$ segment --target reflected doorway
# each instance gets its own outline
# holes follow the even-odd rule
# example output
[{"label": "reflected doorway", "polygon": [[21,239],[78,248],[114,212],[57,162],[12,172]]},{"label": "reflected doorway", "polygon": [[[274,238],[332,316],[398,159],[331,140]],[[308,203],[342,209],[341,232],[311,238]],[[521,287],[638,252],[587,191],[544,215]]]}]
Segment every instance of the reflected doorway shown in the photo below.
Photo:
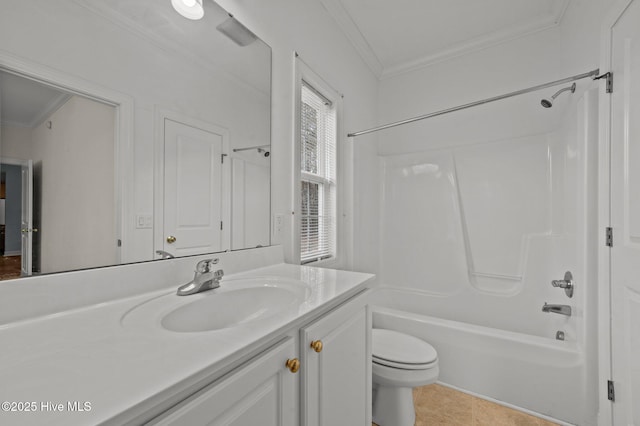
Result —
[{"label": "reflected doorway", "polygon": [[[4,177],[5,196],[4,203],[5,223],[4,252],[0,261],[0,280],[108,265],[119,264],[120,246],[117,211],[116,162],[117,150],[115,133],[117,128],[116,107],[22,76],[0,70],[0,172]],[[20,263],[20,275],[15,272],[16,263]],[[5,265],[6,275],[1,274],[3,260]]]},{"label": "reflected doorway", "polygon": [[32,275],[33,271],[37,271],[33,263],[33,234],[38,231],[33,225],[33,196],[33,169],[31,160],[23,160],[0,157],[0,279],[8,279]]}]

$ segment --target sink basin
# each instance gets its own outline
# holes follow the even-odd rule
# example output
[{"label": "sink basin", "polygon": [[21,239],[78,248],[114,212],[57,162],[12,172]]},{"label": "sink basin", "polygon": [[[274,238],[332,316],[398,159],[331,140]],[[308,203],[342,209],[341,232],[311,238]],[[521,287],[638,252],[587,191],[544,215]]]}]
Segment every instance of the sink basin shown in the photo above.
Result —
[{"label": "sink basin", "polygon": [[166,329],[179,332],[192,332],[223,329],[236,326],[277,314],[300,301],[295,292],[273,286],[265,286],[253,288],[246,288],[210,295],[178,308],[166,315],[161,321],[161,325]]},{"label": "sink basin", "polygon": [[175,332],[194,332],[219,331],[240,326],[296,310],[309,296],[311,292],[307,284],[296,280],[268,277],[270,278],[224,279],[220,288],[188,296],[178,296],[173,293],[161,296],[139,305],[124,315],[121,321],[123,325],[137,325],[152,321],[167,330]]}]

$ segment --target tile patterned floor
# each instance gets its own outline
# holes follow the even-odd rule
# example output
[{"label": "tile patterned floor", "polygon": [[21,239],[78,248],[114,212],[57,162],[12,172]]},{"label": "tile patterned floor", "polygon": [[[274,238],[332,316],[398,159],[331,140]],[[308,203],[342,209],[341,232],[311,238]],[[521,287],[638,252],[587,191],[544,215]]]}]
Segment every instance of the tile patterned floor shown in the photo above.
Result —
[{"label": "tile patterned floor", "polygon": [[414,389],[414,401],[416,412],[416,426],[552,426],[557,424],[540,418],[508,408],[438,384],[435,384]]}]

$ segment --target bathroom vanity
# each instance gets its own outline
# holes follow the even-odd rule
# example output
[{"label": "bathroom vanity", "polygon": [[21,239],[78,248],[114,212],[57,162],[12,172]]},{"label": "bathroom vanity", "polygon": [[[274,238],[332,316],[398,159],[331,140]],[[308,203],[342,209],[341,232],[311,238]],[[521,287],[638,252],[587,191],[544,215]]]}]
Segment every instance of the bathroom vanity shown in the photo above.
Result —
[{"label": "bathroom vanity", "polygon": [[259,353],[236,369],[214,381],[205,388],[175,405],[151,421],[151,425],[179,425],[214,424],[218,421],[224,424],[233,418],[232,424],[245,425],[264,425],[283,426],[333,424],[348,424],[359,425],[367,423],[369,400],[367,391],[370,387],[368,333],[370,323],[363,295],[359,294],[337,308],[314,319],[301,327],[295,326],[274,345]]},{"label": "bathroom vanity", "polygon": [[[0,424],[102,424],[113,425],[146,423],[164,425],[205,424],[271,425],[370,424],[371,388],[370,336],[371,318],[366,302],[367,282],[373,275],[278,263],[239,272],[241,253],[220,254],[220,267],[229,270],[218,289],[187,296],[176,296],[177,285],[158,289],[11,323],[0,326],[0,339],[3,349],[0,355],[1,400],[16,403],[16,410],[0,411]],[[166,271],[175,270],[182,276],[200,257],[160,262]],[[161,277],[163,268],[156,263],[153,276],[164,282],[171,276]],[[128,266],[135,269],[152,267],[143,264]],[[110,268],[101,270],[103,274],[115,273]]]}]

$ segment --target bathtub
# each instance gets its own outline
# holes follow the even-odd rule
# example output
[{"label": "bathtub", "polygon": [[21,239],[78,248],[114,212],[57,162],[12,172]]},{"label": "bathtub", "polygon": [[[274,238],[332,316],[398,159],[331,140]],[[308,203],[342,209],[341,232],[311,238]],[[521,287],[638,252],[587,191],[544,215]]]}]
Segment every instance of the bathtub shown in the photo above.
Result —
[{"label": "bathtub", "polygon": [[[595,425],[597,406],[586,406],[588,388],[584,353],[575,342],[562,341],[430,316],[417,312],[410,312],[377,305],[374,291],[372,310],[374,327],[401,331],[423,339],[435,347],[439,356],[440,374],[439,383],[542,417],[560,424]],[[410,295],[414,306],[420,306],[420,298],[429,298],[429,296],[417,294]]]}]

